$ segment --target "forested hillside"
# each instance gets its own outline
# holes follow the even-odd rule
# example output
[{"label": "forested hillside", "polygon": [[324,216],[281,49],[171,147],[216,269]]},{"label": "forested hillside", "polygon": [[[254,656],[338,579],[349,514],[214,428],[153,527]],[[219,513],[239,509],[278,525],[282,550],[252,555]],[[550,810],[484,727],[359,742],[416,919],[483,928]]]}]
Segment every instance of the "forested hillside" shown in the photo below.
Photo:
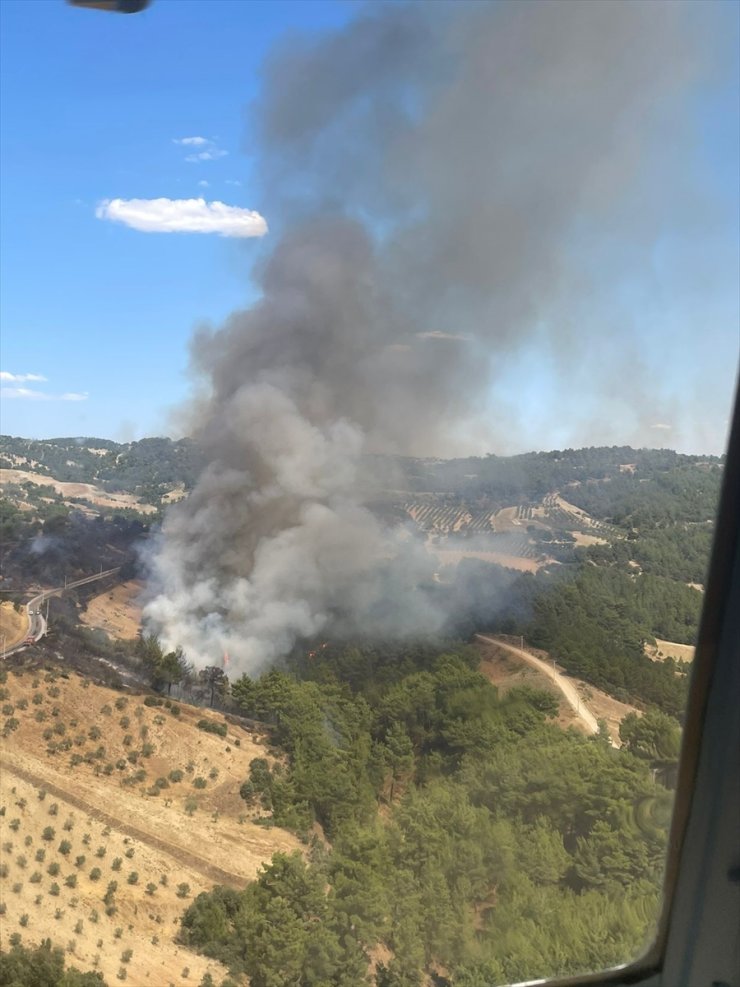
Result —
[{"label": "forested hillside", "polygon": [[629,735],[636,753],[613,750],[605,738],[586,739],[547,722],[557,708],[551,696],[526,687],[501,696],[477,671],[477,654],[461,646],[427,643],[406,649],[389,643],[324,649],[313,658],[296,659],[289,670],[234,682],[233,694],[246,713],[275,723],[275,741],[288,757],[284,766],[255,759],[241,792],[253,814],[310,835],[308,859],[279,855],[243,893],[221,888],[199,897],[183,916],[182,940],[250,977],[251,987],[268,987],[273,970],[281,969],[285,984],[402,987],[420,984],[424,972],[438,976],[437,982],[470,987],[587,970],[621,962],[641,951],[656,913],[671,793],[650,776],[656,753],[637,732]]}]

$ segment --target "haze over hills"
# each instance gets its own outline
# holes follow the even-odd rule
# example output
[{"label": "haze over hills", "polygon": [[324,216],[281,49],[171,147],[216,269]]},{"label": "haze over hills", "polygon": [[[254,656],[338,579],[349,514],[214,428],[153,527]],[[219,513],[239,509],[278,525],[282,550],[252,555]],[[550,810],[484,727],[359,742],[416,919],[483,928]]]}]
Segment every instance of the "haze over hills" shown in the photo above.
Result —
[{"label": "haze over hills", "polygon": [[[445,620],[436,633],[383,636],[386,625],[354,635],[340,625],[297,640],[251,676],[213,647],[211,661],[197,669],[155,637],[138,635],[151,545],[163,518],[191,495],[202,462],[194,442],[160,439],[120,445],[91,438],[34,442],[3,436],[0,511],[4,549],[1,591],[15,621],[31,586],[43,588],[108,565],[122,568],[102,589],[93,584],[52,599],[49,635],[11,657],[3,671],[4,766],[0,800],[14,832],[2,847],[3,905],[16,941],[34,945],[50,921],[75,967],[103,970],[108,979],[160,969],[235,983],[267,984],[273,965],[302,971],[308,985],[318,961],[332,985],[401,985],[452,981],[465,987],[615,964],[640,951],[654,921],[690,661],[723,466],[722,459],[619,447],[452,460],[363,457],[368,512],[430,559],[422,591]],[[68,820],[61,835],[43,812],[49,798]],[[604,928],[598,949],[588,949],[594,913]],[[168,872],[201,897],[180,898]],[[319,915],[325,933],[315,946],[310,917]],[[104,853],[93,862],[85,848],[91,834]],[[90,778],[84,806],[75,793],[81,776]],[[539,915],[536,933],[522,937],[532,914]],[[196,707],[220,705],[227,719]]]}]

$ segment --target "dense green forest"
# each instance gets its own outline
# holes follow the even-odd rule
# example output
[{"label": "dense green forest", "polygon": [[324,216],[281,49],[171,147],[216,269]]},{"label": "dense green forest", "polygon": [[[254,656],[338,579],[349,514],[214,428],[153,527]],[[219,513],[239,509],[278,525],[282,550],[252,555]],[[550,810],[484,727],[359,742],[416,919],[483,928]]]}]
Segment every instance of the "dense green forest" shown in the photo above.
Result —
[{"label": "dense green forest", "polygon": [[263,823],[282,825],[305,834],[309,855],[277,856],[242,893],[221,888],[199,896],[182,918],[182,941],[248,975],[253,987],[277,985],[412,987],[433,973],[437,982],[472,987],[602,967],[632,958],[643,948],[656,912],[671,792],[652,778],[651,767],[675,761],[678,730],[675,720],[630,730],[628,750],[614,750],[604,735],[589,740],[547,722],[558,708],[551,696],[530,688],[513,689],[504,697],[476,670],[478,654],[462,645],[419,643],[413,646],[375,644],[324,648],[313,657],[297,656],[288,671],[272,671],[255,681],[242,676],[231,689],[246,714],[273,722],[277,762],[255,759],[240,794]]}]

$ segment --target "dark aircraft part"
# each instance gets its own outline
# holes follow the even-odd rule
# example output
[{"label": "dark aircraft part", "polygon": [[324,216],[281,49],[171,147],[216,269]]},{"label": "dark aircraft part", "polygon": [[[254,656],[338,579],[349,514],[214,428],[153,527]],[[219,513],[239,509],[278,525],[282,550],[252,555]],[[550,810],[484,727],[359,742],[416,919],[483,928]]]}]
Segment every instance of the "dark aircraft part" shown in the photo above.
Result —
[{"label": "dark aircraft part", "polygon": [[143,10],[148,6],[149,0],[67,0],[72,5],[81,7],[128,14],[137,13]]}]

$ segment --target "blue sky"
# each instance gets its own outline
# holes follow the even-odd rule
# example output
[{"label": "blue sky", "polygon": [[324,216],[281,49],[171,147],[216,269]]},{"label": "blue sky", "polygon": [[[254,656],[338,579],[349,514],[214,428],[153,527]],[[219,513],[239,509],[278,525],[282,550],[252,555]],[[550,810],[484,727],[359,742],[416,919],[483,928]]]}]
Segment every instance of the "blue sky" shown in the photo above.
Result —
[{"label": "blue sky", "polygon": [[[98,217],[121,218],[121,201],[202,198],[233,206],[230,222],[257,222],[241,211],[263,209],[251,164],[244,111],[259,94],[260,66],[271,46],[288,30],[319,30],[343,24],[357,8],[346,2],[232,2],[228,0],[156,0],[146,13],[129,17],[73,8],[61,0],[2,0],[1,109],[2,139],[0,273],[2,432],[26,436],[93,435],[123,440],[172,431],[171,409],[188,395],[188,340],[199,321],[217,322],[252,298],[249,271],[270,237],[238,238],[198,234],[153,234]],[[714,453],[721,450],[737,362],[738,341],[737,254],[738,167],[736,78],[730,76],[711,91],[697,92],[691,111],[702,119],[703,149],[697,160],[714,192],[720,218],[713,242],[696,245],[705,274],[703,291],[683,292],[688,253],[673,247],[669,235],[656,247],[654,261],[661,297],[647,300],[624,289],[621,303],[665,366],[665,379],[655,383],[654,435],[627,428],[624,439]],[[569,396],[555,393],[544,358],[540,377],[528,371],[525,393],[529,416],[520,436],[525,446],[546,448],[578,442],[565,417],[553,428],[551,409],[557,399],[566,410]],[[672,435],[660,413],[663,392],[696,408],[696,428]],[[498,381],[491,409],[514,409],[523,399],[521,367],[513,365],[509,377]],[[205,207],[190,223],[225,223]],[[138,220],[161,225],[171,220],[159,210]],[[603,441],[619,441],[614,430],[604,429]],[[662,325],[650,342],[648,328]]]},{"label": "blue sky", "polygon": [[[343,22],[350,11],[341,3],[280,3],[158,0],[143,14],[127,16],[75,9],[61,0],[3,0],[2,7],[2,146],[2,370],[5,374],[45,376],[47,382],[3,380],[6,391],[39,391],[48,397],[7,397],[2,404],[2,432],[37,437],[83,434],[128,439],[164,431],[169,425],[169,408],[186,396],[187,343],[197,321],[218,321],[249,298],[249,271],[260,245],[259,240],[197,235],[151,235],[95,218],[97,203],[118,197],[218,200],[237,207],[255,208],[255,195],[250,186],[250,149],[245,143],[245,107],[257,92],[259,67],[267,49],[287,28],[318,29]],[[175,139],[204,136],[223,156],[193,163],[185,159],[204,147],[176,145]]]}]

